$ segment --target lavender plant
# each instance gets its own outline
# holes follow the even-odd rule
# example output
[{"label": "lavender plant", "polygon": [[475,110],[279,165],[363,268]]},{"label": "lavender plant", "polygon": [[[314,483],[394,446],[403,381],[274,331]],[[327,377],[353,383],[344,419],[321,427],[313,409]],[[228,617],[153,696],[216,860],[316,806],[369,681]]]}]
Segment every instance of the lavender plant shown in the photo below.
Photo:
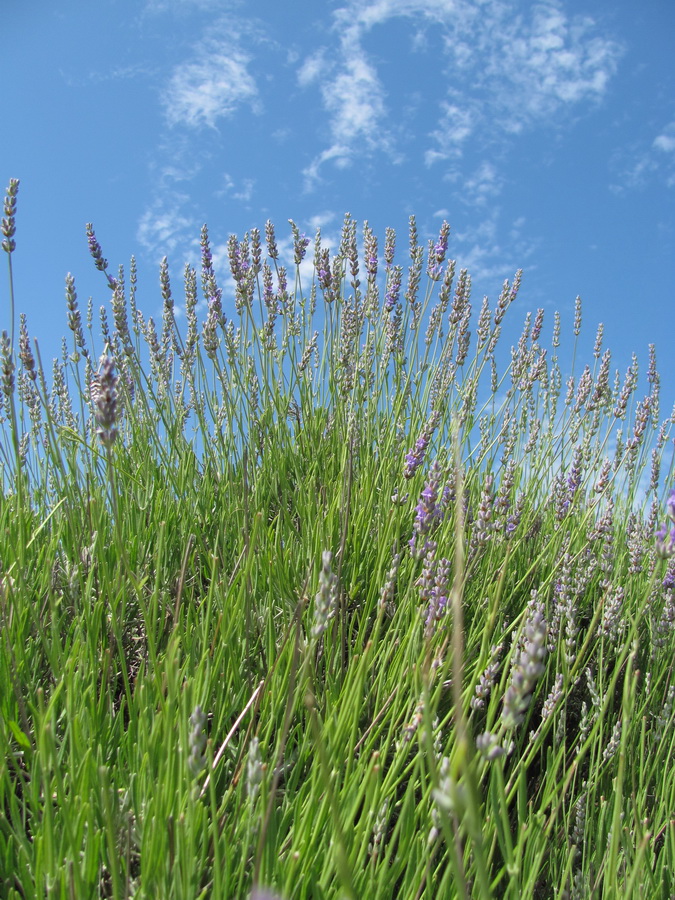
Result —
[{"label": "lavender plant", "polygon": [[181,293],[172,259],[160,267],[161,322],[144,315],[135,263],[112,276],[92,225],[85,233],[102,294],[80,311],[74,275],[65,280],[67,343],[47,373],[25,316],[14,341],[12,266],[24,265],[16,240],[17,181],[6,192],[2,247],[9,259],[10,322],[0,341],[0,467],[2,474],[0,572],[0,896],[7,897],[473,897],[670,896],[675,893],[674,774],[675,491],[669,450],[674,412],[666,412],[652,346],[643,384],[637,358],[614,364],[599,326],[591,360],[576,361],[582,303],[575,301],[571,358],[563,359],[564,317],[529,312],[510,353],[502,351],[526,281],[519,272],[473,313],[470,275],[451,259],[449,227],[421,239],[413,216],[403,256],[392,228],[383,239],[347,214],[338,241],[309,237],[291,220],[288,259],[272,223],[226,242],[228,274],[218,271],[211,234],[201,230],[199,267],[184,266]]}]

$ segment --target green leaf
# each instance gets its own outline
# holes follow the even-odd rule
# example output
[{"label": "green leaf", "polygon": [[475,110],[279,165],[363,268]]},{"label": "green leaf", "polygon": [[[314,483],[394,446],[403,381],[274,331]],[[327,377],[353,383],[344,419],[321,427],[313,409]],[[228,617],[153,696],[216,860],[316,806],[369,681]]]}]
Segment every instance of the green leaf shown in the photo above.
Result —
[{"label": "green leaf", "polygon": [[26,749],[30,749],[31,745],[29,740],[25,733],[20,728],[17,722],[9,719],[9,726],[18,744]]}]

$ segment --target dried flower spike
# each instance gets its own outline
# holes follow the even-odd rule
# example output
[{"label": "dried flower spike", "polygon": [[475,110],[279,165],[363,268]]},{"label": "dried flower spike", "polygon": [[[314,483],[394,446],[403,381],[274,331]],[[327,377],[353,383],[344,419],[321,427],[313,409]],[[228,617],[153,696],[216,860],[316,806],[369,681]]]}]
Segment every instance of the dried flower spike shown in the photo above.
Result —
[{"label": "dried flower spike", "polygon": [[189,748],[188,767],[193,776],[197,777],[202,770],[206,765],[205,749],[207,740],[205,732],[205,727],[207,716],[198,705],[189,719],[191,730],[188,738]]},{"label": "dried flower spike", "polygon": [[329,619],[333,616],[337,603],[337,576],[333,573],[331,565],[332,555],[331,551],[325,550],[322,554],[322,568],[319,578],[319,590],[315,596],[314,623],[312,629],[312,637],[316,639],[326,630]]}]

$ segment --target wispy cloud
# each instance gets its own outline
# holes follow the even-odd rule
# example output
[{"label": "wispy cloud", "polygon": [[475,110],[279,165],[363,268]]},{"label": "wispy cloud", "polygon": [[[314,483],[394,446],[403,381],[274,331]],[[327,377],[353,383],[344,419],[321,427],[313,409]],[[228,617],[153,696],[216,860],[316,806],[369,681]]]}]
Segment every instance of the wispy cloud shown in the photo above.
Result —
[{"label": "wispy cloud", "polygon": [[533,256],[537,248],[537,241],[529,235],[524,218],[519,217],[511,221],[503,221],[502,211],[494,203],[482,218],[463,228],[453,231],[453,242],[458,265],[469,270],[474,284],[481,291],[487,291],[493,294],[499,287],[505,278],[511,279],[518,268],[524,268],[527,277],[528,262]]},{"label": "wispy cloud", "polygon": [[584,103],[593,103],[602,98],[617,67],[622,51],[619,43],[600,34],[591,17],[568,17],[556,0],[534,5],[529,15],[518,12],[522,5],[490,0],[481,9],[480,18],[461,14],[443,19],[447,79],[449,83],[449,101],[456,109],[451,121],[440,120],[438,130],[431,135],[437,145],[447,141],[444,125],[448,128],[451,144],[455,122],[462,114],[471,116],[474,131],[483,134],[515,134],[533,126],[554,124],[560,113]]},{"label": "wispy cloud", "polygon": [[664,126],[654,138],[635,141],[631,146],[617,149],[612,160],[612,166],[616,174],[611,188],[614,193],[621,194],[627,190],[643,187],[653,180],[658,180],[670,188],[675,187],[675,121],[671,121]]},{"label": "wispy cloud", "polygon": [[438,125],[430,135],[434,142],[434,146],[425,151],[424,158],[427,165],[452,157],[459,157],[462,153],[462,146],[471,135],[475,128],[480,115],[478,109],[470,109],[467,105],[461,106],[454,102],[443,101],[441,105],[441,114],[438,121]]},{"label": "wispy cloud", "polygon": [[166,196],[162,199],[157,201],[142,214],[137,230],[137,238],[149,255],[156,260],[165,255],[169,255],[178,247],[184,247],[186,234],[194,227],[194,220],[184,211],[188,202],[187,196],[180,194],[175,194],[171,197]]},{"label": "wispy cloud", "polygon": [[259,109],[258,91],[255,79],[248,69],[252,60],[251,55],[234,44],[226,41],[211,41],[200,47],[199,57],[176,66],[163,98],[163,104],[168,122],[172,125],[185,125],[192,128],[203,126],[214,128],[219,119],[230,117],[240,105],[247,103],[255,110]]},{"label": "wispy cloud", "polygon": [[[137,235],[148,255],[156,259],[170,254],[179,247],[191,248],[186,254],[193,265],[199,258],[198,240],[201,223],[195,216],[187,186],[206,170],[213,171],[214,149],[218,147],[218,127],[241,109],[258,113],[261,108],[258,86],[254,73],[254,47],[265,38],[256,25],[222,13],[225,7],[237,4],[207,0],[181,0],[175,4],[149,0],[144,12],[155,14],[188,15],[195,11],[202,12],[217,4],[221,17],[211,17],[200,38],[184,50],[185,56],[168,71],[160,97],[167,127],[163,132],[157,145],[157,157],[151,164],[154,197],[139,220]],[[243,203],[250,202],[255,186],[254,178],[221,172],[214,175],[213,196],[224,196]],[[206,141],[202,128],[213,132]]]},{"label": "wispy cloud", "polygon": [[675,187],[675,120],[666,125],[659,135],[654,139],[652,146],[657,156],[657,167],[662,170],[665,182],[668,187]]},{"label": "wispy cloud", "polygon": [[467,0],[353,0],[334,12],[334,31],[339,37],[340,53],[320,47],[298,68],[298,82],[302,88],[319,83],[330,132],[330,144],[315,156],[305,173],[310,185],[328,161],[342,167],[358,155],[384,151],[395,157],[398,153],[390,126],[390,108],[401,108],[400,96],[387,97],[376,62],[363,46],[370,32],[404,16],[412,22],[410,52],[425,52],[427,32],[441,37],[443,57],[439,61],[448,90],[440,102],[436,126],[429,132],[430,143],[422,154],[427,165],[459,158],[470,138],[494,141],[499,132],[503,138],[539,124],[553,124],[561,111],[601,99],[618,65],[623,48],[615,41],[603,35],[589,16],[567,16],[560,0],[546,0],[530,7],[508,0],[486,0],[480,4]]},{"label": "wispy cloud", "polygon": [[503,182],[503,178],[496,167],[492,162],[484,161],[462,181],[461,199],[473,207],[483,207],[501,193]]},{"label": "wispy cloud", "polygon": [[330,65],[327,60],[325,51],[322,49],[307,57],[297,71],[298,82],[301,87],[305,87],[316,81],[324,78],[330,70]]},{"label": "wispy cloud", "polygon": [[220,9],[222,12],[223,4],[223,0],[146,0],[144,12],[151,14],[170,13],[185,13],[194,10],[199,10]]},{"label": "wispy cloud", "polygon": [[342,62],[338,65],[328,61],[327,55],[320,51],[309,57],[298,69],[298,82],[302,88],[319,81],[332,144],[313,159],[304,172],[307,187],[311,187],[318,177],[321,165],[332,160],[338,168],[344,168],[351,163],[355,155],[363,151],[386,150],[391,147],[391,138],[384,124],[387,114],[384,89],[373,66],[359,47],[348,37],[342,37]]},{"label": "wispy cloud", "polygon": [[654,148],[667,154],[675,154],[675,122],[670,122],[654,140],[652,145]]},{"label": "wispy cloud", "polygon": [[243,203],[249,203],[253,195],[255,187],[255,179],[251,178],[245,178],[239,182],[229,173],[222,174],[222,187],[218,188],[214,191],[214,195],[218,197],[226,196]]}]

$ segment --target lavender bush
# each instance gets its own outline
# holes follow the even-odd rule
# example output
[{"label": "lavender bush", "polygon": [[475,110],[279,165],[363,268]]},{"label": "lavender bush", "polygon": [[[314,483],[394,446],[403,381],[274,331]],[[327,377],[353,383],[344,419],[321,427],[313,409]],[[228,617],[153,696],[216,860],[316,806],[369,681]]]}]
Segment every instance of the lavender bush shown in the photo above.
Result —
[{"label": "lavender bush", "polygon": [[[81,311],[74,276],[65,276],[68,341],[46,371],[24,315],[15,334],[12,266],[21,264],[15,222],[18,182],[12,180],[5,199],[2,247],[9,264],[10,322],[0,341],[0,467],[2,474],[0,585],[0,896],[27,897],[530,898],[675,897],[674,750],[675,530],[671,436],[673,412],[663,408],[654,348],[643,380],[635,357],[625,372],[614,366],[599,326],[591,360],[576,363],[582,305],[576,304],[571,362],[561,360],[562,318],[529,313],[510,354],[500,335],[521,285],[520,272],[474,312],[469,274],[448,258],[449,226],[423,246],[413,217],[404,251],[389,228],[381,251],[374,231],[346,216],[337,247],[290,224],[292,251],[284,261],[272,222],[228,242],[230,288],[215,269],[208,230],[201,230],[201,267],[184,266],[181,292],[165,259],[160,269],[161,322],[141,313],[135,264],[111,274],[92,225],[85,232],[105,303]],[[175,306],[184,309],[185,329],[176,326]]]}]

